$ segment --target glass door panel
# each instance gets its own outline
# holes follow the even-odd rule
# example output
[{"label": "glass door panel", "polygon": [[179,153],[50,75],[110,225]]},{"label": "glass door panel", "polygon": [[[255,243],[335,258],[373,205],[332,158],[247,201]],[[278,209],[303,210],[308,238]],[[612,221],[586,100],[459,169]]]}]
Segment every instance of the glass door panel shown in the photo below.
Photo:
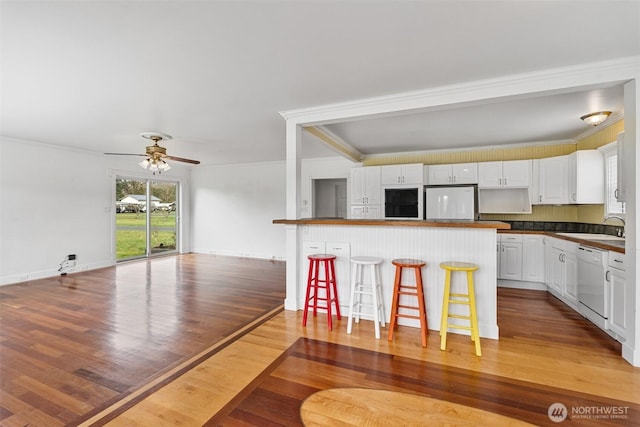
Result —
[{"label": "glass door panel", "polygon": [[122,260],[143,257],[147,256],[147,211],[146,207],[147,193],[147,181],[124,178],[116,178],[116,224],[115,228],[116,252],[116,260]]},{"label": "glass door panel", "polygon": [[150,254],[154,255],[162,253],[173,252],[177,251],[177,197],[178,185],[174,182],[154,182],[153,180],[150,184],[150,238]]}]

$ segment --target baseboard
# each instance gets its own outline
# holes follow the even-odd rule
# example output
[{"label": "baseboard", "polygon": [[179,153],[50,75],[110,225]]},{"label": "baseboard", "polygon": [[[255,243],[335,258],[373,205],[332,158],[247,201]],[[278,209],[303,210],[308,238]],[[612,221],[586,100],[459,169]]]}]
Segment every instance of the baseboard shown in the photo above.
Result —
[{"label": "baseboard", "polygon": [[547,287],[544,283],[524,281],[520,281],[499,279],[497,282],[498,287],[510,288],[532,290],[538,290],[547,291]]},{"label": "baseboard", "polygon": [[[7,276],[0,277],[0,286],[15,284],[35,280],[48,278],[58,276],[62,273],[57,269],[49,269],[33,272],[29,272]],[[92,270],[108,267],[115,265],[110,261],[99,262],[84,264],[79,264],[73,267],[64,269],[67,274]]]}]

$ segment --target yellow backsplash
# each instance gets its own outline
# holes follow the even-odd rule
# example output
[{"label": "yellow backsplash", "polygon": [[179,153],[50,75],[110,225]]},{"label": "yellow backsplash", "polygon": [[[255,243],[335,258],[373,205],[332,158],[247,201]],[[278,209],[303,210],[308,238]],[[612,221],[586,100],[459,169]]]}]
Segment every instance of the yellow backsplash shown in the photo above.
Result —
[{"label": "yellow backsplash", "polygon": [[[596,133],[575,143],[513,147],[497,149],[489,149],[474,151],[459,151],[428,153],[418,153],[406,155],[396,155],[368,158],[363,161],[363,166],[370,166],[413,163],[422,163],[427,165],[493,161],[504,161],[545,158],[569,154],[577,150],[595,149],[616,140],[618,133],[624,132],[624,121],[620,120]],[[533,205],[531,214],[482,214],[481,219],[489,220],[518,221],[580,222],[584,223],[601,224],[604,217],[604,205]]]}]

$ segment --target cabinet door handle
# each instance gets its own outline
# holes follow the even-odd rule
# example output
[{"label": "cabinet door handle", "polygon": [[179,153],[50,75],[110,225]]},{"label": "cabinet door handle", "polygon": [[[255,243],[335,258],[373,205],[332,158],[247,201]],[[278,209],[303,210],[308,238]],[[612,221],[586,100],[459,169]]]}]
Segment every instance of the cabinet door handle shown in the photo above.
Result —
[{"label": "cabinet door handle", "polygon": [[619,190],[616,188],[614,192],[614,197],[617,198],[619,197]]},{"label": "cabinet door handle", "polygon": [[619,263],[623,263],[623,261],[618,259],[614,259],[614,262]]},{"label": "cabinet door handle", "polygon": [[368,197],[366,197],[366,202],[368,205]]},{"label": "cabinet door handle", "polygon": [[504,178],[504,185],[507,186],[507,178]]},{"label": "cabinet door handle", "polygon": [[457,182],[456,181],[456,177],[454,175],[453,177],[453,183]]},{"label": "cabinet door handle", "polygon": [[499,178],[498,184],[501,185],[502,185],[502,178]]},{"label": "cabinet door handle", "polygon": [[539,195],[539,202],[542,202],[542,195]]}]

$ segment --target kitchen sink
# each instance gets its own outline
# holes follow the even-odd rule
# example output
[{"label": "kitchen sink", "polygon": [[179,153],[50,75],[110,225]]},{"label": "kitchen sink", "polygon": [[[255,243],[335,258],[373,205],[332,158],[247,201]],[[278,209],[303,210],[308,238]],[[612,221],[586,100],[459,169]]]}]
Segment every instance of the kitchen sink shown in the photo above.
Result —
[{"label": "kitchen sink", "polygon": [[624,242],[626,238],[605,234],[581,233],[564,233],[560,232],[561,233],[555,233],[559,235],[570,237],[578,239],[591,240],[605,241]]}]

